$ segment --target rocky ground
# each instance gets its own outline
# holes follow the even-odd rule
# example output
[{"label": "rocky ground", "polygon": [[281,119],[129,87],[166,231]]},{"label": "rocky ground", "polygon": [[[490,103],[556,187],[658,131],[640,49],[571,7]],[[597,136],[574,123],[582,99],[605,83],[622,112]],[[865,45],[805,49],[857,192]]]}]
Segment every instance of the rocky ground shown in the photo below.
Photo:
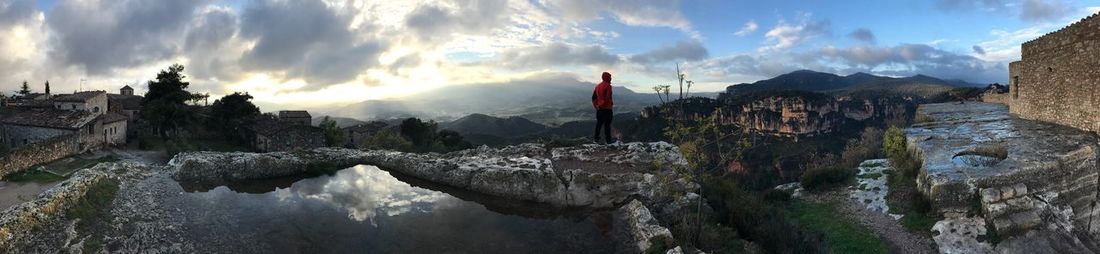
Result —
[{"label": "rocky ground", "polygon": [[[303,172],[312,162],[323,161],[343,165],[366,164],[379,165],[430,181],[493,195],[518,193],[522,200],[557,201],[556,205],[605,207],[632,204],[615,212],[617,238],[623,246],[632,246],[628,253],[648,247],[650,238],[669,232],[660,219],[680,212],[698,201],[697,186],[680,178],[661,176],[675,172],[669,168],[684,163],[676,147],[665,143],[632,143],[619,146],[583,146],[567,148],[546,148],[539,145],[525,145],[496,149],[481,148],[448,154],[409,154],[380,151],[361,151],[341,149],[319,149],[311,152],[262,154],[238,153],[194,153],[181,155],[165,166],[157,165],[145,156],[122,152],[122,162],[106,163],[81,171],[36,199],[0,214],[0,249],[9,252],[68,252],[177,253],[214,252],[250,253],[275,251],[259,244],[240,244],[259,236],[226,232],[189,232],[184,222],[193,220],[188,214],[203,214],[190,211],[180,197],[183,190],[176,181],[181,179],[218,181],[272,177]],[[85,192],[91,186],[102,181],[117,184],[118,190],[109,206],[105,207],[109,213],[92,221],[81,221],[68,212],[92,195]],[[556,198],[532,199],[532,191],[552,193]],[[200,218],[210,223],[232,223],[232,218]],[[445,178],[423,176],[450,176]]]}]

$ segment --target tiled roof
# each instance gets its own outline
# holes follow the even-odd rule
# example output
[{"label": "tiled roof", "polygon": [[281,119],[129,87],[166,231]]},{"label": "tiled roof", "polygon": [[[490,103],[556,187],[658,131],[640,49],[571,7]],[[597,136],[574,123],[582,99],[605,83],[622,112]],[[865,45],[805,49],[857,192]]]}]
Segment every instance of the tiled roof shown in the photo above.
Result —
[{"label": "tiled roof", "polygon": [[55,96],[55,101],[70,102],[84,102],[101,94],[106,94],[106,91],[84,91],[82,92],[77,92],[73,94],[59,95]]},{"label": "tiled roof", "polygon": [[312,116],[307,112],[309,111],[299,110],[282,110],[284,111],[279,111],[279,117],[282,118],[288,118],[286,117],[295,118],[308,118]]},{"label": "tiled roof", "polygon": [[121,114],[114,112],[107,112],[107,113],[103,115],[103,123],[112,123],[121,121],[125,121],[129,118]]},{"label": "tiled roof", "polygon": [[62,129],[79,129],[84,127],[95,120],[98,115],[83,111],[77,111],[61,110],[50,108],[13,108],[10,112],[0,120],[0,123],[7,124]]},{"label": "tiled roof", "polygon": [[140,110],[141,106],[142,96],[132,95],[108,94],[109,98],[110,107],[114,107],[119,106],[124,110]]},{"label": "tiled roof", "polygon": [[133,90],[133,88],[128,85],[126,85],[119,90]]}]

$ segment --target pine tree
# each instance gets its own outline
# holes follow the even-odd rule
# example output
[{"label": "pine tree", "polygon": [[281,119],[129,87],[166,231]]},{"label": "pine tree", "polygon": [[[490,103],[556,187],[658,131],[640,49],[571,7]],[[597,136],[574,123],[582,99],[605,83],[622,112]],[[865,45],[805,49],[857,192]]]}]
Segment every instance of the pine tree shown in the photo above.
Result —
[{"label": "pine tree", "polygon": [[50,86],[48,81],[46,81],[45,84],[45,94],[50,94]]},{"label": "pine tree", "polygon": [[21,88],[17,93],[21,95],[22,96],[26,96],[30,94],[31,92],[31,91],[27,82],[28,81],[23,81]]}]

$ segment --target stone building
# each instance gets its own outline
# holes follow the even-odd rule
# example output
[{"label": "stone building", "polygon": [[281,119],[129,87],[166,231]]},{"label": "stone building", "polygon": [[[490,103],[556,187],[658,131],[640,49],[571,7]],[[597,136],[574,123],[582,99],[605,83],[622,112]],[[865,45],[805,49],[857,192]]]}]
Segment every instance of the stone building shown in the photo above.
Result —
[{"label": "stone building", "polygon": [[144,97],[137,95],[133,95],[133,89],[127,85],[120,89],[120,94],[108,94],[108,111],[120,114],[126,117],[129,128],[126,128],[130,136],[136,135],[136,129],[132,126],[136,126],[141,114],[141,102]]},{"label": "stone building", "polygon": [[108,97],[105,91],[87,91],[55,96],[49,100],[38,103],[29,103],[5,108],[0,116],[0,143],[9,149],[21,147],[58,138],[67,137],[74,139],[75,151],[82,152],[97,149],[106,145],[119,145],[125,143],[127,127],[127,117],[121,114],[113,112],[108,112]]},{"label": "stone building", "polygon": [[367,123],[345,127],[341,129],[344,133],[346,143],[345,146],[352,147],[361,147],[373,136],[387,127],[388,125],[383,122],[369,122]]},{"label": "stone building", "polygon": [[255,144],[258,151],[263,152],[288,151],[292,150],[317,148],[326,146],[323,131],[318,127],[287,122],[280,120],[268,119],[264,119],[257,122],[254,128],[256,133],[256,137]]},{"label": "stone building", "polygon": [[128,85],[125,86],[121,88],[120,89],[120,95],[128,95],[133,96],[134,94],[134,89]]},{"label": "stone building", "polygon": [[311,115],[307,111],[301,110],[284,110],[279,112],[278,117],[279,121],[293,124],[306,125],[311,125],[312,119]]},{"label": "stone building", "polygon": [[1056,123],[1094,132],[1100,131],[1100,52],[1100,13],[1085,18],[1059,30],[1022,44],[1021,60],[1009,64],[1010,90],[1009,108],[1011,113],[1022,118]]}]

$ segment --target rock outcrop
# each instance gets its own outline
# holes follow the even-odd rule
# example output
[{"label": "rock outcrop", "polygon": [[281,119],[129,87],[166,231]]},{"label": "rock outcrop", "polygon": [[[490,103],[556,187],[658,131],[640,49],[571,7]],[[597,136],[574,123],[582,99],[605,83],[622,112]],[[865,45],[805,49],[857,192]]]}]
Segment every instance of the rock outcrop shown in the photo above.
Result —
[{"label": "rock outcrop", "polygon": [[533,201],[562,206],[609,207],[623,203],[633,196],[650,198],[671,188],[685,193],[697,187],[685,182],[678,186],[660,185],[656,172],[669,172],[668,168],[687,164],[676,147],[667,143],[632,143],[616,146],[589,145],[576,147],[548,148],[538,144],[526,144],[495,149],[486,147],[445,154],[417,154],[387,151],[363,151],[347,149],[323,148],[305,152],[253,153],[228,153],[204,152],[182,153],[168,163],[175,179],[183,181],[230,181],[269,178],[303,173],[311,168],[323,164],[339,167],[367,164],[430,181],[481,193],[513,199]]},{"label": "rock outcrop", "polygon": [[[952,221],[976,214],[1005,241],[996,248],[998,252],[1027,253],[1044,250],[1048,246],[1060,252],[1073,251],[1100,251],[1091,242],[1100,235],[1100,224],[1093,222],[1100,214],[1095,208],[1098,196],[1097,183],[1100,169],[1097,139],[1094,134],[1063,126],[1015,118],[1009,115],[1005,105],[984,103],[947,104],[923,104],[918,110],[918,122],[906,131],[909,151],[922,161],[920,172],[917,181],[918,189],[930,199],[934,209]],[[1047,244],[1008,244],[1017,241]],[[1005,249],[1000,245],[1017,247]],[[1027,249],[1029,245],[1038,249]]]},{"label": "rock outcrop", "polygon": [[637,200],[634,200],[619,208],[616,212],[615,220],[613,225],[616,239],[619,241],[620,245],[618,249],[620,253],[642,253],[651,247],[653,241],[671,241],[673,237],[670,230],[660,225],[657,220],[646,206]]}]

